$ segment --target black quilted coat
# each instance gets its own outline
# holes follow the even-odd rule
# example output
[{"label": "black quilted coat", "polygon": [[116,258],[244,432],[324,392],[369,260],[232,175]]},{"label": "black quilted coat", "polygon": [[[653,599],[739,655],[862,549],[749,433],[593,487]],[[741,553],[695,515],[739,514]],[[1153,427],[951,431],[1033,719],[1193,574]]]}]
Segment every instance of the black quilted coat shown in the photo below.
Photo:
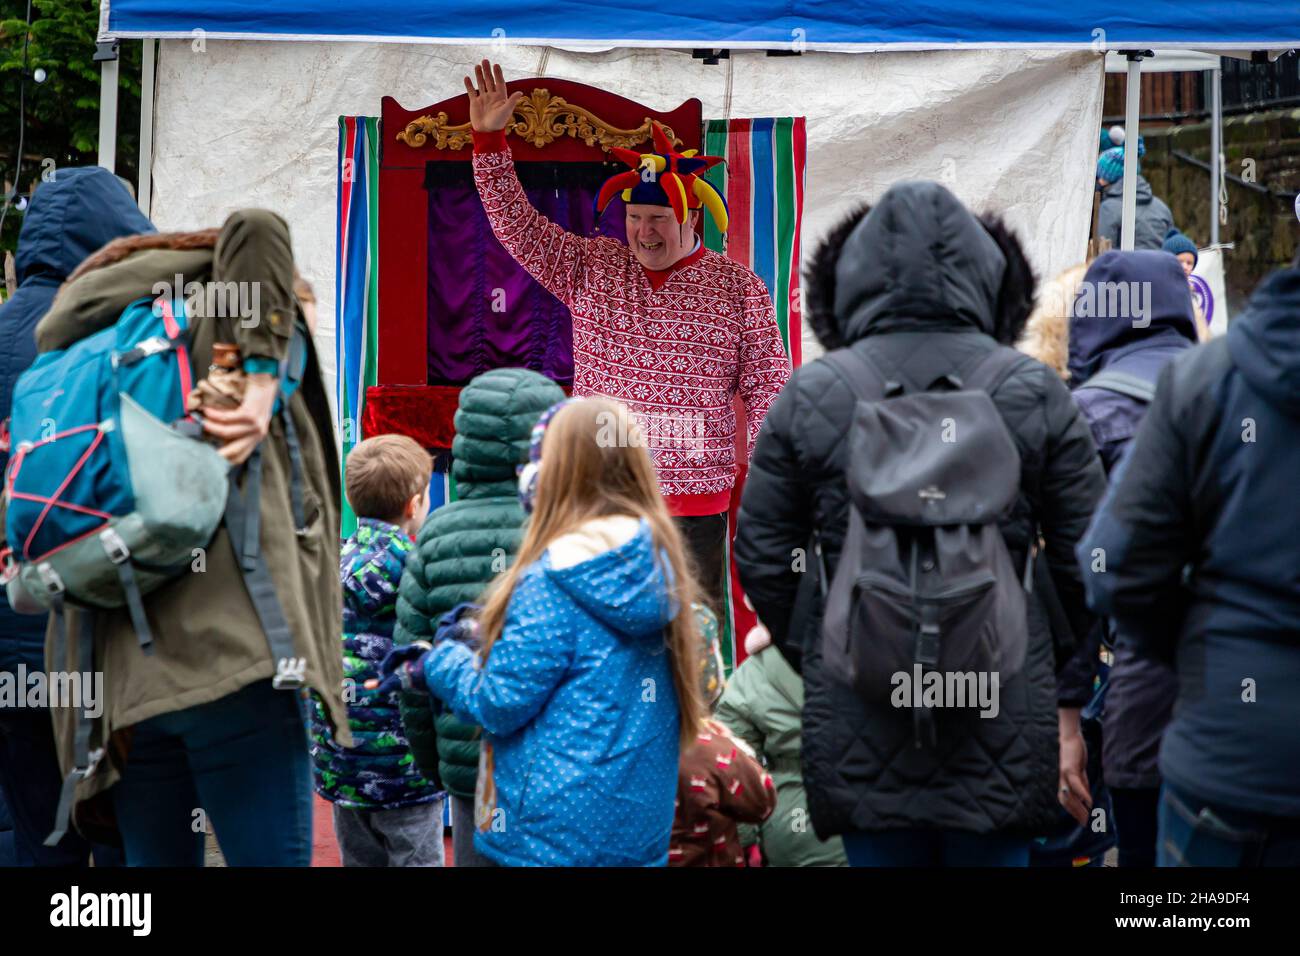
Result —
[{"label": "black quilted coat", "polygon": [[[910,710],[864,704],[839,674],[822,668],[816,562],[797,560],[819,528],[832,577],[848,525],[844,469],[854,396],[833,371],[817,360],[797,370],[766,418],[748,471],[734,550],[742,584],[778,647],[804,675],[803,771],[814,828],[821,839],[846,832],[928,827],[978,832],[1042,833],[1056,820],[1058,760],[1055,672],[1070,652],[1057,654],[1038,595],[1029,597],[1030,639],[1025,668],[1001,686],[997,718],[941,715],[937,748],[916,748]],[[909,391],[921,389],[1019,334],[1032,299],[1033,277],[1013,236],[995,219],[978,220],[948,191],[935,183],[907,182],[892,187],[868,215],[858,212],[833,233],[814,259],[811,323],[826,346],[860,349]],[[1001,529],[1014,560],[1022,564],[1028,545],[1040,532],[1046,543],[1043,555],[1074,637],[1091,628],[1073,550],[1104,490],[1104,475],[1089,430],[1056,373],[1027,356],[991,397],[1015,439],[1022,462],[1021,496]]]}]

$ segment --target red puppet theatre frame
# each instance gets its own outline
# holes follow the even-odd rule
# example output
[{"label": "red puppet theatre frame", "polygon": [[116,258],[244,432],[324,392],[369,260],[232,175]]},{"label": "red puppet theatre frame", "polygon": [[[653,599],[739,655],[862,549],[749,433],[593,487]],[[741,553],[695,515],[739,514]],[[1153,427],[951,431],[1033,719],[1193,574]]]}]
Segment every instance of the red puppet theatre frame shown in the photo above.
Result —
[{"label": "red puppet theatre frame", "polygon": [[[416,110],[406,110],[390,97],[382,98],[380,167],[378,176],[379,236],[377,385],[368,390],[363,435],[394,431],[411,434],[413,422],[419,421],[416,438],[430,448],[449,448],[453,432],[451,418],[458,404],[459,387],[428,385],[427,325],[428,291],[426,165],[435,162],[469,163],[472,155],[468,97],[462,94]],[[612,172],[625,168],[609,151],[614,146],[629,148],[651,140],[650,120],[658,121],[674,132],[679,150],[702,148],[702,108],[699,99],[690,99],[668,112],[651,110],[634,101],[581,83],[551,78],[525,78],[508,83],[509,92],[524,91],[506,135],[516,162],[610,162]]]}]

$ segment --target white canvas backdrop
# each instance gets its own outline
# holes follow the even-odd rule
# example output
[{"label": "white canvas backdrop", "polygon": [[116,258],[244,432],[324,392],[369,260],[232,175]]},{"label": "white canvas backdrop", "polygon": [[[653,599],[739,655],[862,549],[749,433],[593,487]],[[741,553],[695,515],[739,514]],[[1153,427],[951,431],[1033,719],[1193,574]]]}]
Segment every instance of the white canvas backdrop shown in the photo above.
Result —
[{"label": "white canvas backdrop", "polygon": [[[1102,57],[1091,52],[955,51],[859,55],[819,53],[773,58],[749,50],[711,67],[680,52],[637,50],[579,53],[506,46],[412,46],[392,44],[163,41],[160,45],[151,215],[161,230],[218,225],[231,210],[254,205],[278,211],[291,224],[296,260],[320,297],[317,339],[328,388],[333,392],[337,116],[349,114],[378,115],[383,94],[412,109],[464,92],[461,77],[485,55],[501,62],[507,79],[539,74],[587,83],[667,111],[693,96],[702,100],[704,118],[799,115],[807,117],[808,161],[803,242],[805,253],[849,206],[874,199],[898,179],[925,178],[942,181],[975,210],[996,209],[1017,229],[1041,278],[1082,260],[1086,246],[1102,100]],[[819,354],[805,329],[805,356]],[[381,247],[380,256],[401,255]]]}]

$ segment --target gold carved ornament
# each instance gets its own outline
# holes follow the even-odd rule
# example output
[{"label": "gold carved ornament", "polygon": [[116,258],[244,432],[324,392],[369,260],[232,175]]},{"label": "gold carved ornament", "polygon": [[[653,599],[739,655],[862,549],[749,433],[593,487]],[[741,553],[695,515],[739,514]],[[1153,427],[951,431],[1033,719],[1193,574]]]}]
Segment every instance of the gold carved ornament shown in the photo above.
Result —
[{"label": "gold carved ornament", "polygon": [[[639,127],[631,129],[616,128],[582,107],[570,104],[561,97],[553,97],[546,88],[534,88],[530,95],[519,101],[513,113],[513,122],[506,124],[505,133],[517,135],[534,147],[544,147],[566,135],[581,140],[588,146],[600,146],[606,153],[613,147],[630,148],[651,138],[651,120],[648,116]],[[471,124],[449,124],[447,114],[441,111],[435,115],[422,115],[408,123],[404,129],[396,134],[396,139],[413,148],[422,148],[432,138],[434,148],[441,150],[459,150],[472,144]],[[670,127],[660,124],[676,146],[683,142]]]}]

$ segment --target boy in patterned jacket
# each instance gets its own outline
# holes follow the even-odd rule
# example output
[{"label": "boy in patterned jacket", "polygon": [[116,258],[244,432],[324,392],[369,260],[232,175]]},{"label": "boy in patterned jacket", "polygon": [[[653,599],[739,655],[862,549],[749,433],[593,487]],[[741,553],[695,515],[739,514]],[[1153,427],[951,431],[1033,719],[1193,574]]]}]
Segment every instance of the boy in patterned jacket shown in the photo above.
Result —
[{"label": "boy in patterned jacket", "polygon": [[431,456],[414,441],[400,435],[383,435],[360,442],[349,455],[346,464],[347,498],[358,518],[357,531],[343,543],[340,561],[343,601],[344,694],[355,747],[342,748],[333,741],[319,704],[314,705],[311,748],[316,791],[333,805],[334,826],[343,866],[442,866],[444,861],[442,814],[445,794],[437,783],[425,779],[415,765],[403,733],[396,694],[365,690],[365,681],[378,676],[378,666],[393,645],[397,591],[414,534],[429,513],[428,486],[432,469]]}]

